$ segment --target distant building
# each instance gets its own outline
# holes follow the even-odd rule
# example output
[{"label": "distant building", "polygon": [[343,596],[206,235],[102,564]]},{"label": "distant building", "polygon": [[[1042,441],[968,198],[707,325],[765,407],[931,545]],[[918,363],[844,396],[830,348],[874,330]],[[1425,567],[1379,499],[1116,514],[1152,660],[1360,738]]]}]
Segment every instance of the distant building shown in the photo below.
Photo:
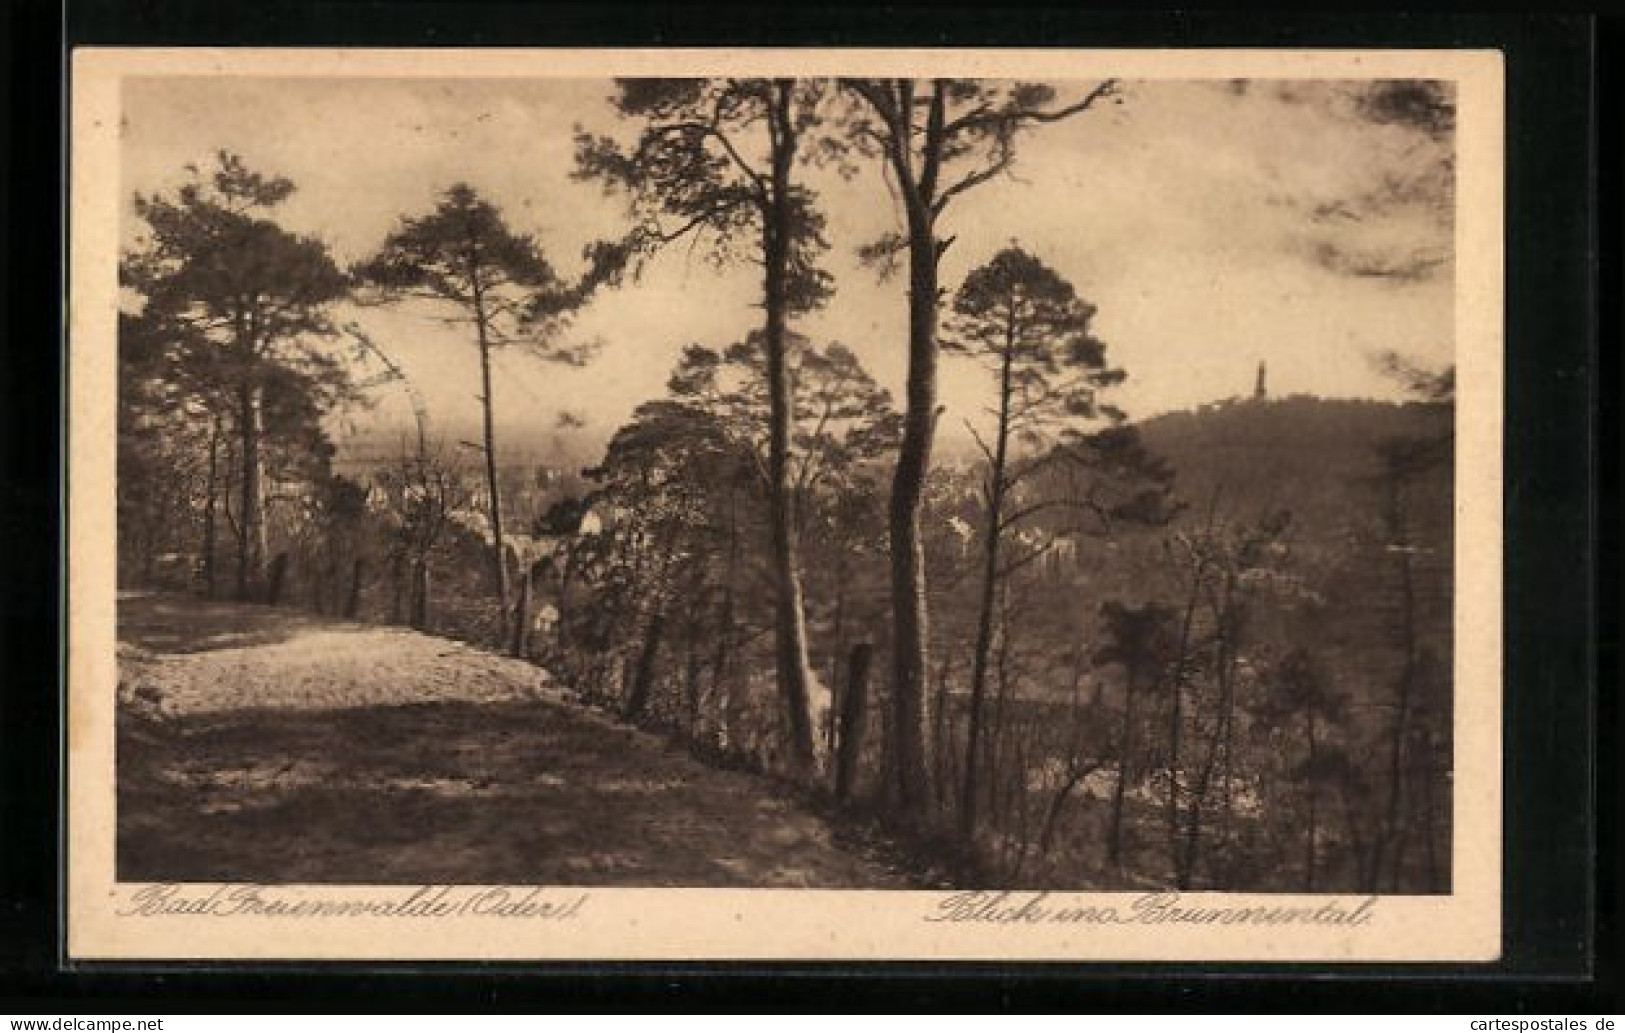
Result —
[{"label": "distant building", "polygon": [[1266,374],[1267,376],[1266,363],[1261,360],[1258,365],[1254,392],[1253,397],[1255,401],[1261,401],[1266,399],[1267,395]]}]

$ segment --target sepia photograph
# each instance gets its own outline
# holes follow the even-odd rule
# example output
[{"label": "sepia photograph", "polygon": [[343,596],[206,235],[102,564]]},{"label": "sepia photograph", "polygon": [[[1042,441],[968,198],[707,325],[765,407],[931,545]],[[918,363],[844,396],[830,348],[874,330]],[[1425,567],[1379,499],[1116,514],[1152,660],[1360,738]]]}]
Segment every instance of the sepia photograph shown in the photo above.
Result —
[{"label": "sepia photograph", "polygon": [[543,957],[1493,957],[1499,947],[1499,60],[1486,53],[896,52],[105,52],[76,62],[74,234],[70,909],[88,955]]}]

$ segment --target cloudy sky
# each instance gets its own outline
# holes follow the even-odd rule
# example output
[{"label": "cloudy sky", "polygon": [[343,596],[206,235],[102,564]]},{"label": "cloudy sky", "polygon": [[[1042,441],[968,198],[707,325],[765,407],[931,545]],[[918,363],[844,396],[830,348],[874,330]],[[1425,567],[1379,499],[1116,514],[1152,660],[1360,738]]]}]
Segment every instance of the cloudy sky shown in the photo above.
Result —
[{"label": "cloudy sky", "polygon": [[[1123,102],[1044,129],[1024,139],[1014,174],[957,199],[944,218],[943,233],[957,238],[942,264],[945,287],[1013,240],[1056,268],[1098,307],[1097,332],[1129,376],[1113,400],[1136,418],[1250,391],[1258,362],[1268,362],[1271,393],[1394,397],[1370,356],[1392,348],[1433,366],[1453,360],[1449,144],[1405,123],[1367,119],[1346,82],[1157,82],[1125,83]],[[170,191],[220,148],[237,152],[257,171],[289,176],[299,188],[277,214],[288,228],[322,237],[342,263],[369,255],[404,214],[422,214],[451,183],[464,180],[501,207],[515,228],[535,235],[556,267],[577,272],[582,245],[625,230],[624,202],[571,178],[574,125],[599,133],[619,133],[605,80],[489,80],[137,78],[123,83],[123,195]],[[561,410],[584,417],[587,425],[566,435],[574,449],[590,454],[639,401],[660,394],[680,347],[692,341],[725,346],[759,323],[755,267],[719,268],[681,246],[652,261],[635,282],[602,294],[575,320],[570,337],[605,342],[597,361],[580,370],[549,366],[516,349],[498,357],[498,440],[558,441]],[[880,281],[853,253],[897,224],[897,213],[877,169],[866,168],[848,182],[828,170],[807,172],[829,212],[830,268],[839,291],[827,309],[797,324],[815,340],[840,340],[855,349],[882,382],[901,395],[906,321],[901,283]],[[414,302],[351,313],[394,357],[424,395],[436,431],[464,436],[476,421],[477,358],[464,326],[448,327],[430,304]],[[977,417],[989,386],[975,368],[949,361],[944,371],[945,431]],[[411,410],[400,387],[385,385],[372,410],[351,418],[362,429],[408,424]],[[141,228],[131,216],[123,233],[129,245]],[[1055,83],[1063,97],[1091,85]]]}]

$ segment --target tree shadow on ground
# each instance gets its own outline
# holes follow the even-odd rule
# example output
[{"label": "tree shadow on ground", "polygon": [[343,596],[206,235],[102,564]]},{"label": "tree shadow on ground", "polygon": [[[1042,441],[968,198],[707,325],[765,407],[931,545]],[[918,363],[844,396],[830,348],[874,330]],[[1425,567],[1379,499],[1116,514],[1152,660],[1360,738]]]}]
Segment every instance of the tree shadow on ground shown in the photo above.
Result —
[{"label": "tree shadow on ground", "polygon": [[445,703],[311,711],[249,710],[152,722],[130,713],[120,717],[117,875],[124,881],[409,884],[428,883],[639,886],[903,888],[902,874],[835,841],[829,825],[748,775],[713,770],[651,736],[551,702]]},{"label": "tree shadow on ground", "polygon": [[290,611],[225,602],[147,594],[121,593],[117,603],[118,639],[154,653],[190,653],[284,642],[307,630],[333,626],[333,619],[318,619]]}]

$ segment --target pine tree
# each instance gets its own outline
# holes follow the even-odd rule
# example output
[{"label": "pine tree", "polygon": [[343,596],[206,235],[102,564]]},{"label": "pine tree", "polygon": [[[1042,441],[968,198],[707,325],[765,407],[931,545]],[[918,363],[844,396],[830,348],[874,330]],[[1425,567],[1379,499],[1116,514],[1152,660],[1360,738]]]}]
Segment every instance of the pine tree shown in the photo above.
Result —
[{"label": "pine tree", "polygon": [[1001,546],[1025,511],[1009,512],[1013,492],[1051,457],[1020,457],[1013,449],[1043,441],[1045,433],[1067,423],[1074,429],[1085,420],[1122,414],[1097,402],[1098,391],[1122,381],[1124,373],[1105,364],[1105,346],[1090,332],[1095,308],[1080,298],[1071,284],[1030,254],[1012,246],[969,274],[953,300],[953,317],[942,342],[943,350],[968,356],[985,367],[996,381],[997,401],[990,411],[995,426],[991,443],[978,438],[988,465],[983,495],[986,517],[978,626],[973,655],[966,752],[958,818],[960,834],[970,837],[975,831],[985,690],[1001,574]]},{"label": "pine tree", "polygon": [[1054,89],[1042,84],[959,79],[844,79],[841,86],[854,101],[845,121],[848,139],[859,152],[879,161],[903,206],[904,228],[865,249],[866,258],[889,264],[898,254],[908,254],[908,368],[903,433],[891,491],[889,520],[894,630],[890,733],[891,797],[902,816],[923,814],[929,791],[925,697],[928,633],[926,577],[921,525],[937,416],[939,263],[954,237],[942,235],[941,219],[953,200],[1007,172],[1015,162],[1018,137],[1035,126],[1075,116],[1117,93],[1116,81],[1104,81],[1070,104],[1056,105]]},{"label": "pine tree", "polygon": [[447,322],[472,324],[480,362],[483,451],[486,479],[491,562],[499,615],[506,619],[509,602],[509,576],[505,550],[492,372],[493,351],[520,344],[545,361],[578,365],[589,357],[588,349],[560,344],[556,333],[560,319],[585,302],[600,284],[614,280],[624,256],[611,245],[589,246],[590,269],[578,284],[568,284],[559,277],[532,237],[511,230],[499,209],[462,182],[446,190],[430,214],[406,219],[387,238],[381,250],[356,270],[362,279],[385,289],[389,294],[416,296],[451,305],[457,312]]},{"label": "pine tree", "polygon": [[814,263],[823,247],[823,217],[814,206],[812,193],[794,176],[797,163],[820,152],[807,146],[820,121],[821,85],[799,79],[620,79],[614,102],[621,115],[642,124],[637,143],[629,153],[608,137],[578,137],[579,175],[627,192],[641,224],[635,238],[647,249],[711,235],[713,257],[726,262],[741,244],[763,269],[761,350],[769,403],[767,476],[770,508],[770,557],[775,586],[775,653],[792,763],[805,774],[815,763],[810,701],[810,662],[794,503],[789,320],[822,304],[828,293],[828,278]]},{"label": "pine tree", "polygon": [[348,283],[319,239],[287,232],[269,214],[295,191],[291,180],[254,173],[234,154],[220,152],[216,169],[206,179],[193,168],[194,178],[171,197],[137,196],[134,207],[149,230],[121,265],[121,281],[141,296],[145,321],[178,347],[171,376],[190,383],[215,415],[234,424],[238,464],[237,561],[236,594],[243,600],[262,598],[265,585],[267,537],[264,459],[268,424],[280,416],[310,427],[349,390],[342,363],[319,347],[334,331],[328,309],[348,291]]}]

